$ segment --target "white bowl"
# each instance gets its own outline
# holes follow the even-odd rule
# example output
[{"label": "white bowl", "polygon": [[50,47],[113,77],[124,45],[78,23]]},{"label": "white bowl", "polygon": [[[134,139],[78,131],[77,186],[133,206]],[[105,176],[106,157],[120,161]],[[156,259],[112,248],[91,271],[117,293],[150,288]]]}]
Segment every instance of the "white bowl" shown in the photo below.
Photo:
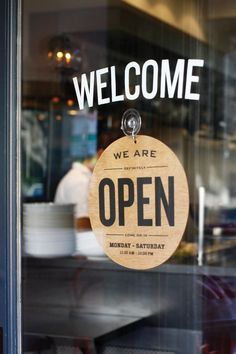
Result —
[{"label": "white bowl", "polygon": [[69,212],[74,210],[74,204],[67,204],[49,203],[27,203],[23,205],[23,211],[26,212],[38,212],[40,211],[45,212],[46,210],[50,212],[60,212],[65,211]]},{"label": "white bowl", "polygon": [[55,233],[51,233],[47,232],[43,233],[44,232],[37,233],[33,233],[29,232],[24,234],[24,241],[29,242],[55,242],[53,243],[62,242],[71,242],[75,243],[75,236],[74,232],[60,233],[62,234]]},{"label": "white bowl", "polygon": [[40,242],[32,241],[30,242],[24,242],[24,251],[26,255],[30,255],[35,257],[46,258],[50,258],[68,256],[72,255],[74,252],[74,242],[69,241],[65,242]]},{"label": "white bowl", "polygon": [[85,232],[77,232],[75,238],[75,244],[76,242],[75,249],[76,249],[75,254],[81,255],[89,257],[95,257],[104,256],[105,254],[102,248],[96,239],[95,234],[91,231],[87,231]]},{"label": "white bowl", "polygon": [[29,228],[35,228],[39,229],[52,228],[52,229],[59,228],[73,228],[74,226],[74,220],[72,217],[71,220],[66,220],[59,218],[55,220],[45,220],[44,218],[40,218],[37,220],[24,220],[23,223],[24,228],[28,227]]}]

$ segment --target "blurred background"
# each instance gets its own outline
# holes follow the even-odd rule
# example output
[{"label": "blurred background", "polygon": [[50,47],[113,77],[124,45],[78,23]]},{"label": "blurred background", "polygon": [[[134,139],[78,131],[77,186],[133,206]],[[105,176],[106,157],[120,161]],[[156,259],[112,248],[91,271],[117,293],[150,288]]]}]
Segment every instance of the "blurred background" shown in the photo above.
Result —
[{"label": "blurred background", "polygon": [[[236,36],[236,2],[231,0],[66,0],[23,0],[22,63],[22,200],[24,204],[23,217],[23,289],[25,353],[97,353],[112,354],[121,353],[192,354],[199,353],[236,354],[235,308],[236,280],[234,273],[236,262]],[[190,193],[190,211],[188,223],[181,245],[167,264],[151,271],[140,272],[127,270],[114,264],[106,258],[96,242],[85,213],[73,224],[73,212],[63,204],[87,204],[81,192],[89,187],[73,186],[74,199],[61,199],[61,210],[52,207],[60,181],[71,171],[72,164],[76,162],[84,166],[97,158],[97,151],[123,135],[120,129],[122,115],[128,107],[137,109],[142,117],[141,133],[160,139],[176,153],[186,172]],[[169,59],[172,74],[178,58],[189,59],[204,59],[204,67],[198,70],[200,101],[171,98],[147,100],[140,96],[137,100],[120,102],[79,110],[72,79],[95,70],[115,65],[116,71],[117,93],[124,93],[124,68],[131,61],[137,61],[141,67],[148,58],[156,60]],[[110,96],[110,78],[108,74],[108,86],[103,90],[105,98]],[[134,89],[136,78],[131,76],[130,91]],[[150,76],[147,85],[152,85]]]}]

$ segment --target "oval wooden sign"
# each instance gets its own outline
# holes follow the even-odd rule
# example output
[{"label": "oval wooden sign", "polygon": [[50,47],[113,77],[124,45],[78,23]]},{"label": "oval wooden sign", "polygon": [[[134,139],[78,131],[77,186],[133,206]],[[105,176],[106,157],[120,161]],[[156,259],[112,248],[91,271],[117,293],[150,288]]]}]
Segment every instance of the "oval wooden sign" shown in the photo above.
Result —
[{"label": "oval wooden sign", "polygon": [[174,253],[180,242],[186,226],[189,208],[189,196],[187,179],[183,168],[173,151],[160,141],[148,136],[137,136],[136,143],[129,137],[124,137],[111,144],[102,154],[95,167],[91,181],[89,201],[89,211],[92,228],[105,253],[115,262],[123,266],[134,269],[147,269],[155,267],[163,263]]}]

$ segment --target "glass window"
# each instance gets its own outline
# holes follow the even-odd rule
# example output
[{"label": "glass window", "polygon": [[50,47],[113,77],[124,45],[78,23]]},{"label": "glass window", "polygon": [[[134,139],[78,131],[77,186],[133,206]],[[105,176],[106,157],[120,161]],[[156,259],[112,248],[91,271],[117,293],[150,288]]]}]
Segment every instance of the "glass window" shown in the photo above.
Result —
[{"label": "glass window", "polygon": [[[236,279],[234,274],[236,262],[236,168],[236,88],[236,1],[202,0],[96,0],[23,0],[22,103],[22,138],[23,262],[23,353],[82,353],[115,354],[119,353],[176,354],[232,354],[236,353],[235,318]],[[102,151],[124,134],[120,129],[122,115],[129,108],[137,109],[143,119],[140,133],[159,139],[173,150],[183,165],[188,180],[190,197],[190,211],[183,239],[173,256],[162,266],[146,271],[129,270],[116,264],[108,258],[98,244],[91,228],[88,210],[89,184],[93,168]],[[152,64],[144,71],[147,60],[152,60]]]}]

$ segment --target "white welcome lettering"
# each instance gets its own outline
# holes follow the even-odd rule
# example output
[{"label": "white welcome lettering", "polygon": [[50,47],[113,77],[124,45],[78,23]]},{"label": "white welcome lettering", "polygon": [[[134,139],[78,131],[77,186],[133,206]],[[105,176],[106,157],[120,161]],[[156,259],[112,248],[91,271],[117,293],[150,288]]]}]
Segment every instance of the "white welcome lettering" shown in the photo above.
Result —
[{"label": "white welcome lettering", "polygon": [[[170,63],[168,59],[161,60],[159,64],[156,60],[148,59],[141,67],[137,62],[133,61],[127,64],[124,70],[124,87],[122,95],[117,93],[116,76],[116,70],[115,66],[107,67],[89,73],[89,80],[86,74],[81,75],[80,85],[77,77],[72,78],[77,98],[79,109],[84,109],[85,103],[90,107],[94,105],[103,105],[112,102],[117,102],[126,100],[137,100],[141,95],[146,99],[150,100],[156,98],[171,98],[176,97],[180,99],[184,98],[188,100],[200,100],[200,93],[197,92],[199,80],[199,76],[193,74],[195,68],[199,68],[204,66],[204,60],[200,59],[178,59],[174,68],[170,68]],[[95,82],[96,77],[96,82],[97,102],[94,102]],[[135,78],[135,86],[131,78],[131,73]],[[160,86],[160,92],[157,91]]]},{"label": "white welcome lettering", "polygon": [[112,102],[124,101],[124,95],[117,95],[116,86],[116,71],[115,66],[112,66],[110,70],[111,70],[111,88]]},{"label": "white welcome lettering", "polygon": [[181,59],[178,59],[175,70],[175,71],[172,83],[171,80],[171,75],[170,71],[169,60],[162,60],[162,65],[161,86],[161,90],[160,97],[162,98],[166,97],[166,91],[165,89],[167,85],[168,96],[169,98],[173,98],[176,90],[177,82],[178,84],[177,98],[182,98],[183,88],[184,72],[185,60]]},{"label": "white welcome lettering", "polygon": [[73,79],[74,87],[75,89],[79,107],[82,111],[84,109],[85,97],[84,97],[86,93],[87,103],[88,101],[88,106],[91,107],[93,106],[94,94],[94,78],[95,74],[93,70],[90,74],[90,76],[89,85],[88,82],[86,74],[82,74],[81,79],[81,90],[79,87],[78,80],[75,76]]},{"label": "white welcome lettering", "polygon": [[196,67],[203,67],[204,63],[204,61],[202,60],[195,59],[192,59],[188,60],[187,74],[186,85],[185,95],[185,99],[194,100],[199,100],[200,96],[198,93],[192,93],[191,90],[191,86],[193,82],[198,83],[199,81],[199,77],[195,75],[193,75],[193,68]]},{"label": "white welcome lettering", "polygon": [[140,94],[140,89],[139,85],[137,85],[135,86],[135,90],[133,94],[130,93],[130,69],[132,69],[132,67],[135,71],[135,75],[137,76],[140,75],[140,67],[138,63],[136,62],[130,62],[130,63],[126,65],[125,72],[125,95],[128,100],[134,100],[138,98]]},{"label": "white welcome lettering", "polygon": [[[158,65],[156,61],[154,60],[148,60],[144,63],[142,71],[142,91],[144,98],[148,99],[152,99],[157,95],[158,87]],[[151,92],[148,92],[147,89],[147,70],[151,65],[153,72],[152,84],[152,88]]]}]

